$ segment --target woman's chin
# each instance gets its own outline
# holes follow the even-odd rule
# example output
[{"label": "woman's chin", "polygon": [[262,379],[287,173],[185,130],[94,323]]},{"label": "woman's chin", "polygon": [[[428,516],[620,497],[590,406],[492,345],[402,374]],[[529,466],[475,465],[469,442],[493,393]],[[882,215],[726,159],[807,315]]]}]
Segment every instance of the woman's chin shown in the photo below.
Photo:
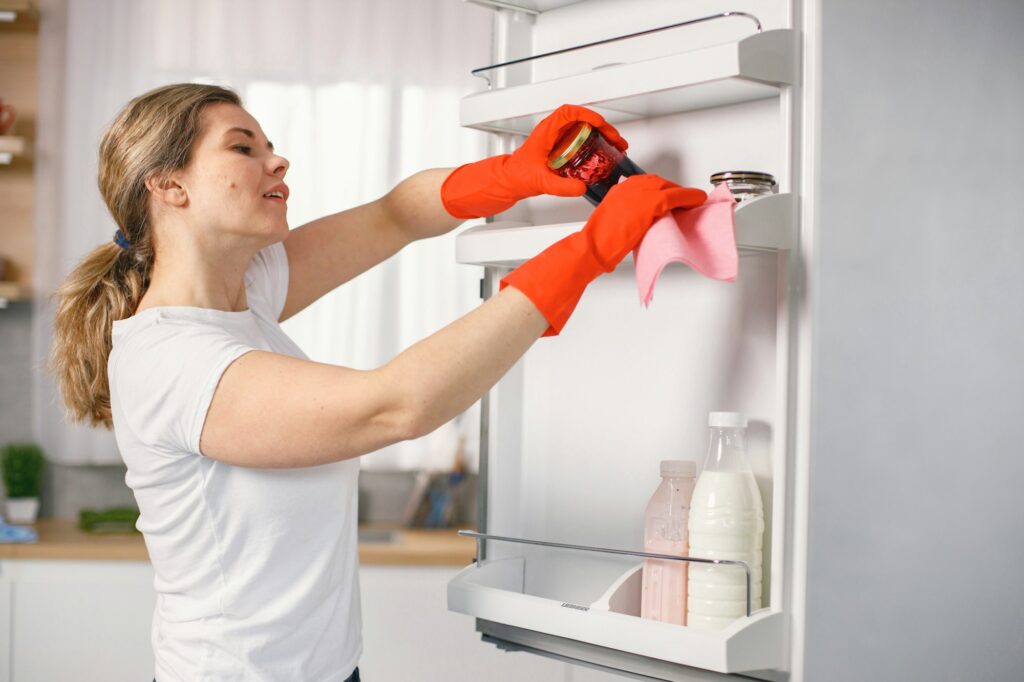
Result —
[{"label": "woman's chin", "polygon": [[287,220],[283,219],[279,219],[267,224],[263,232],[271,242],[275,242],[282,241],[289,233],[290,229]]}]

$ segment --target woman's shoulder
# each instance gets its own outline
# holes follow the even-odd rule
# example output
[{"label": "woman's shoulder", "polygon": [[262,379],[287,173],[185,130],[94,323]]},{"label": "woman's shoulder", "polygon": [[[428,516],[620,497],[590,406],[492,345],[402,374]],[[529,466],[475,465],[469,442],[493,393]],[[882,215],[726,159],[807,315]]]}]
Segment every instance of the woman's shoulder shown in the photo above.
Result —
[{"label": "woman's shoulder", "polygon": [[243,328],[253,312],[249,309],[238,311],[229,311],[189,306],[155,306],[141,309],[131,316],[114,322],[111,335],[112,345],[115,349],[131,340],[145,338],[152,339],[167,336],[176,337],[207,334],[236,335],[238,330]]},{"label": "woman's shoulder", "polygon": [[205,358],[230,352],[234,348],[251,346],[251,310],[235,312],[180,306],[161,306],[140,310],[133,316],[113,323],[108,370],[112,377],[123,367],[130,367],[134,375],[141,370],[151,371],[163,367],[193,364],[200,366]]}]

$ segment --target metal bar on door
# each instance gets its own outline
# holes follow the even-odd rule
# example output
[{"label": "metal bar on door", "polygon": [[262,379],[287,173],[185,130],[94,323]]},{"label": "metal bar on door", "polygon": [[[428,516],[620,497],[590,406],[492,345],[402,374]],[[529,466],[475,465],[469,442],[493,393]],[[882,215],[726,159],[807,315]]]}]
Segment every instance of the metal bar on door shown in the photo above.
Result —
[{"label": "metal bar on door", "polygon": [[574,46],[536,55],[525,57],[475,69],[471,71],[472,75],[484,78],[491,85],[490,79],[482,74],[483,72],[510,66],[591,47],[610,43],[703,22],[734,16],[738,16],[750,19],[755,23],[757,32],[762,32],[762,26],[758,18],[750,13],[734,11],[728,11],[720,13],[663,26]]},{"label": "metal bar on door", "polygon": [[746,615],[750,617],[752,610],[752,594],[751,590],[752,578],[751,568],[747,562],[735,560],[725,560],[691,557],[607,548],[542,541],[493,535],[466,530],[458,530],[458,536],[471,537],[477,539],[477,556],[481,558],[483,551],[483,541],[488,540],[532,545],[545,547],[621,555],[693,563],[742,566],[745,572],[746,586]]}]

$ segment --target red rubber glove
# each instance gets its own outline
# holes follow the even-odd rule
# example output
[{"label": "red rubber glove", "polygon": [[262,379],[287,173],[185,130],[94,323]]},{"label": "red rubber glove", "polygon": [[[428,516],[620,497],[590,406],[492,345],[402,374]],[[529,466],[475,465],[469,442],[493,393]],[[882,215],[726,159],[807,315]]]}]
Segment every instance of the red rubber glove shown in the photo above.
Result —
[{"label": "red rubber glove", "polygon": [[444,208],[451,216],[464,219],[490,216],[505,210],[521,199],[542,194],[562,196],[582,196],[587,186],[581,180],[561,177],[548,167],[548,155],[565,130],[579,121],[588,123],[599,130],[610,143],[622,151],[626,151],[627,143],[603,117],[588,109],[573,105],[562,105],[538,124],[519,148],[511,154],[500,155],[461,166],[451,173],[441,187],[441,197]]},{"label": "red rubber glove", "polygon": [[586,286],[602,273],[612,271],[640,242],[653,223],[671,209],[690,208],[703,204],[707,196],[703,190],[678,186],[655,175],[639,175],[630,177],[613,187],[592,214],[583,229],[560,240],[514,270],[500,281],[500,290],[510,285],[523,292],[539,309],[550,324],[543,336],[558,335],[581,298]]}]

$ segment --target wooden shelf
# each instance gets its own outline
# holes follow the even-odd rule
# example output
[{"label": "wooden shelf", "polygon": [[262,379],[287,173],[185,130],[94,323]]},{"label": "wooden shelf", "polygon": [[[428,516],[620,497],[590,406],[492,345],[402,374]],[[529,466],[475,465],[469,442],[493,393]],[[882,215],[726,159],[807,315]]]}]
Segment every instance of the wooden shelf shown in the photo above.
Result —
[{"label": "wooden shelf", "polygon": [[[105,561],[148,561],[148,553],[141,533],[88,533],[79,529],[74,519],[39,519],[34,526],[39,535],[38,543],[0,545],[0,559],[94,560]],[[396,530],[393,542],[359,542],[360,565],[437,566],[464,566],[472,562],[475,554],[475,542],[471,539],[458,536],[455,530],[412,529],[400,528]]]},{"label": "wooden shelf", "polygon": [[0,234],[0,255],[9,263],[0,285],[0,307],[6,307],[9,303],[32,300],[28,285],[33,282],[34,242],[34,221],[36,202],[36,184],[33,169],[38,111],[38,95],[37,78],[39,70],[37,16],[34,0],[0,0],[0,11],[13,12],[15,21],[0,21],[0,79],[3,101],[16,109],[14,124],[0,136]]},{"label": "wooden shelf", "polygon": [[[456,237],[456,259],[459,263],[501,267],[514,267],[537,254],[555,242],[582,228],[584,223],[580,222],[545,225],[532,225],[510,222],[496,222],[468,228]],[[795,195],[783,193],[750,200],[736,208],[735,223],[737,246],[742,256],[791,249],[795,246],[797,204]],[[627,256],[624,262],[631,262],[633,256]]]},{"label": "wooden shelf", "polygon": [[33,0],[0,0],[0,32],[11,31],[38,31],[38,11]]},{"label": "wooden shelf", "polygon": [[572,103],[592,107],[613,124],[693,110],[777,97],[782,87],[797,80],[797,34],[791,29],[776,29],[755,34],[738,41],[632,63],[616,65],[561,78],[485,91],[464,97],[460,105],[460,121],[463,126],[489,131],[527,134],[543,117],[563,103]]},{"label": "wooden shelf", "polygon": [[11,163],[15,158],[28,157],[27,152],[29,148],[28,141],[22,136],[0,136],[0,164],[7,165]]},{"label": "wooden shelf", "polygon": [[29,287],[18,283],[10,282],[0,282],[0,307],[5,307],[8,302],[22,302],[31,300],[31,291]]}]

